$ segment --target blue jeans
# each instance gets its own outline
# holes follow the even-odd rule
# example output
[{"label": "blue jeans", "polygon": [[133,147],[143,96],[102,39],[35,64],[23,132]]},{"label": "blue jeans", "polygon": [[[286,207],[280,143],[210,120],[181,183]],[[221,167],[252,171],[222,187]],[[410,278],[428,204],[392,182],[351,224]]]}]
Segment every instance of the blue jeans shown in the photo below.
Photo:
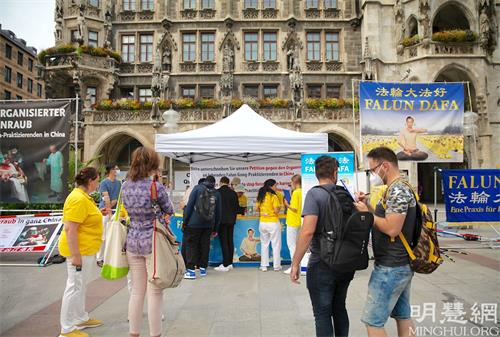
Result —
[{"label": "blue jeans", "polygon": [[371,275],[368,287],[368,295],[361,321],[367,325],[373,327],[383,328],[389,317],[399,320],[404,320],[411,319],[410,293],[411,283],[413,272],[409,265],[397,267],[391,267],[376,265]]},{"label": "blue jeans", "polygon": [[350,282],[353,278],[355,272],[341,273],[333,271],[323,262],[308,265],[307,280],[307,284],[312,304],[315,319],[316,333],[316,337],[348,336],[349,328],[349,320],[345,304],[348,289]]}]

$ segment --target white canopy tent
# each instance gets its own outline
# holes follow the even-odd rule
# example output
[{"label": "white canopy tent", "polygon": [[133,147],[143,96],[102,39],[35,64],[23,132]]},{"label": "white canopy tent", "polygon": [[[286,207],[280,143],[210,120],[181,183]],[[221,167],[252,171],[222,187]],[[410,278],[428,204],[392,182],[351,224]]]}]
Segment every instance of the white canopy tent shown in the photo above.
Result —
[{"label": "white canopy tent", "polygon": [[324,133],[305,133],[294,131],[279,127],[257,113],[245,104],[228,117],[208,126],[186,132],[170,134],[156,134],[155,147],[157,152],[183,162],[192,163],[217,159],[226,159],[250,162],[275,158],[284,158],[297,159],[297,153],[317,153],[328,152],[328,135]]}]

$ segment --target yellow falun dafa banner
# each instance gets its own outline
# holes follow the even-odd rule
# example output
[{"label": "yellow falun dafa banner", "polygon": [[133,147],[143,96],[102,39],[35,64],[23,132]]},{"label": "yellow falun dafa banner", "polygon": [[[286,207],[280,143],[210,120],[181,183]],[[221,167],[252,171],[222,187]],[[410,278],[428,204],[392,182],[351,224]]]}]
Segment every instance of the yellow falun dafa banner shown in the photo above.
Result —
[{"label": "yellow falun dafa banner", "polygon": [[[400,161],[437,162],[463,162],[463,141],[464,87],[463,83],[397,83],[375,82],[360,82],[360,115],[362,150],[364,158],[371,149],[382,146],[388,147],[395,151]],[[364,160],[365,166],[368,161]]]}]

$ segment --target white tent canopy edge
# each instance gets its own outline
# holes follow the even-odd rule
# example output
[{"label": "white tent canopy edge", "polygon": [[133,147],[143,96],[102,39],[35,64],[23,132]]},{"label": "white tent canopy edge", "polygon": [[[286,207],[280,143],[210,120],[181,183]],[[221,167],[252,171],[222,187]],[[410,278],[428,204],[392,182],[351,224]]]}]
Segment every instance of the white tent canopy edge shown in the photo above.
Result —
[{"label": "white tent canopy edge", "polygon": [[298,154],[305,153],[321,153],[328,152],[328,135],[324,133],[303,133],[279,127],[257,113],[245,104],[228,117],[208,126],[186,132],[170,134],[157,134],[155,140],[155,150],[162,154],[183,162],[192,163],[217,159],[226,159],[249,162],[279,158],[298,159]]}]

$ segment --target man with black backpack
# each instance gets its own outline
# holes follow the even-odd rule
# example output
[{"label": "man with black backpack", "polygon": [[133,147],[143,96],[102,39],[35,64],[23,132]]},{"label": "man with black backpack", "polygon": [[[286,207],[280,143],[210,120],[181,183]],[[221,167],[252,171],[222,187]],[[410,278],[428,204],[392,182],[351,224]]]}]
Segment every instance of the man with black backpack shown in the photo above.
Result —
[{"label": "man with black backpack", "polygon": [[417,202],[414,194],[408,183],[403,180],[399,172],[397,156],[390,148],[380,147],[372,150],[367,154],[370,176],[370,186],[387,185],[386,191],[374,210],[366,204],[366,194],[359,192],[356,208],[361,211],[369,210],[376,215],[372,233],[375,264],[369,283],[367,300],[361,320],[367,327],[369,337],[387,336],[384,326],[390,316],[396,320],[399,337],[413,336],[413,324],[411,318],[410,293],[413,272],[410,266],[410,260],[403,239],[413,248],[419,236],[416,232],[417,224]]},{"label": "man with black backpack", "polygon": [[374,218],[368,213],[355,213],[352,198],[347,190],[342,187],[336,185],[337,181],[338,162],[335,158],[328,156],[322,156],[315,160],[315,173],[320,185],[313,188],[307,193],[302,212],[304,219],[292,263],[291,278],[292,282],[298,283],[300,272],[300,263],[306,251],[310,247],[311,254],[309,261],[307,276],[307,285],[312,303],[316,329],[316,336],[348,336],[349,328],[349,320],[345,304],[348,288],[356,270],[365,269],[368,265],[368,257],[366,249],[371,225]]},{"label": "man with black backpack", "polygon": [[184,211],[184,218],[183,220],[186,249],[187,261],[187,269],[185,275],[185,279],[196,279],[195,267],[198,266],[200,271],[200,276],[203,277],[207,275],[207,270],[210,246],[210,239],[212,234],[216,236],[221,218],[221,203],[220,196],[215,187],[215,178],[212,176],[207,176],[205,181],[199,185],[195,186],[189,197],[188,202]]}]

